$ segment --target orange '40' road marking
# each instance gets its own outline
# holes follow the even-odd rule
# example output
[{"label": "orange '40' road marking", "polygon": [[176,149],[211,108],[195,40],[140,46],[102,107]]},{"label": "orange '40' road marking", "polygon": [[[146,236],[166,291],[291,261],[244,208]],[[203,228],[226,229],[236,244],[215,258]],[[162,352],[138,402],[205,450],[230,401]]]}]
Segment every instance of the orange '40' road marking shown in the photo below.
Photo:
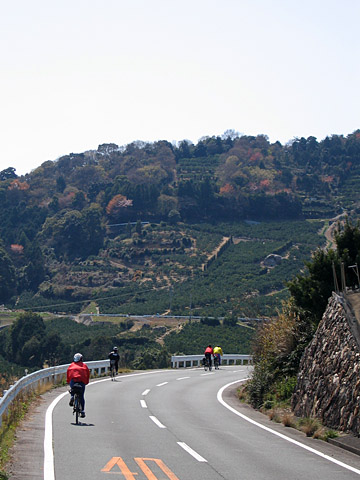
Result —
[{"label": "orange '40' road marking", "polygon": [[[152,472],[150,468],[145,462],[155,462],[160,469],[165,473],[170,480],[179,480],[177,476],[166,466],[162,460],[153,458],[144,458],[136,457],[134,459],[144,473],[148,480],[158,480],[154,473]],[[134,476],[139,474],[135,472],[131,472],[127,465],[121,457],[112,457],[112,458],[101,471],[107,473],[116,473],[123,474],[126,480],[135,480]],[[120,472],[110,472],[115,466],[119,466]]]}]

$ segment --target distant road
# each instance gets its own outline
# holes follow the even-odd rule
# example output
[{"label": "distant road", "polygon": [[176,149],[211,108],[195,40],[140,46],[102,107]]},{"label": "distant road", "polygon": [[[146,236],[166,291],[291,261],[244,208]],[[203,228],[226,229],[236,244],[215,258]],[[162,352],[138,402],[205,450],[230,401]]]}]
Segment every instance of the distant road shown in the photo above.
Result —
[{"label": "distant road", "polygon": [[[76,426],[73,422],[71,410],[68,404],[69,396],[66,392],[54,403],[52,416],[53,436],[44,443],[48,458],[54,444],[55,480],[63,480],[75,477],[81,480],[107,479],[108,475],[115,474],[126,480],[286,480],[294,479],[345,480],[360,478],[360,458],[325,442],[309,439],[299,432],[271,422],[261,415],[241,405],[232,392],[249,374],[249,367],[239,366],[229,366],[206,374],[201,368],[191,369],[152,371],[121,376],[114,382],[104,378],[89,385],[86,392],[87,415],[82,425]],[[54,478],[48,463],[44,479],[49,480]]]}]

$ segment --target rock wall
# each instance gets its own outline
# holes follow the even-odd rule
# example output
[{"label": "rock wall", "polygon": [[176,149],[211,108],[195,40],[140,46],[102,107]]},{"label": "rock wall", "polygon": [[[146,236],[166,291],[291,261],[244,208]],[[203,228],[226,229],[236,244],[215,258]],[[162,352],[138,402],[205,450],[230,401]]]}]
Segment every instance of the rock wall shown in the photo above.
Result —
[{"label": "rock wall", "polygon": [[359,340],[354,333],[354,329],[351,323],[355,321],[345,299],[334,293],[330,299],[326,310],[313,339],[305,351],[300,364],[296,388],[292,398],[292,407],[295,415],[303,417],[311,416],[319,418],[327,427],[360,435],[360,355]]}]

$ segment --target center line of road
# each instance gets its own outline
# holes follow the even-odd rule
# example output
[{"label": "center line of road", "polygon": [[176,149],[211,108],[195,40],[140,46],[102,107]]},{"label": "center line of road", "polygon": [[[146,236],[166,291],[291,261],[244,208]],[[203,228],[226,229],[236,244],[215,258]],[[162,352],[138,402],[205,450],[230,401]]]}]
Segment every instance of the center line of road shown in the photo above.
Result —
[{"label": "center line of road", "polygon": [[166,428],[166,426],[165,426],[154,416],[149,416],[150,419],[160,428]]},{"label": "center line of road", "polygon": [[146,396],[150,391],[150,389],[146,389],[142,394],[144,396]]},{"label": "center line of road", "polygon": [[142,408],[147,408],[147,404],[146,404],[145,400],[141,399],[140,402]]},{"label": "center line of road", "polygon": [[177,380],[181,380],[191,378],[189,377],[179,377],[181,378],[177,378]]},{"label": "center line of road", "polygon": [[169,382],[165,382],[161,383],[157,385],[155,385],[159,387],[165,385]]},{"label": "center line of road", "polygon": [[197,460],[200,462],[206,462],[207,464],[207,460],[205,459],[185,443],[183,442],[177,442],[180,447],[181,447],[191,455]]}]

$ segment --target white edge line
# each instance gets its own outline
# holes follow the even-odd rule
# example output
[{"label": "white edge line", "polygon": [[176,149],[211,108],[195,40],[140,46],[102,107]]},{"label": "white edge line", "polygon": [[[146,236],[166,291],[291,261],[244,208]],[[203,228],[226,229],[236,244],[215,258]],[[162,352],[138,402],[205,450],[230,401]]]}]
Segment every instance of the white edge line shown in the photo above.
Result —
[{"label": "white edge line", "polygon": [[[44,445],[44,480],[55,480],[54,461],[53,443],[52,418],[52,414],[54,409],[56,405],[62,398],[68,394],[68,392],[64,392],[57,397],[49,406],[46,411],[45,420]],[[125,375],[124,374],[123,378],[135,376],[155,374],[156,373],[164,373],[168,370],[160,370],[156,371],[137,373]],[[103,379],[94,381],[88,384],[88,386],[98,383],[111,380],[110,377]],[[162,428],[167,428],[163,426]]]},{"label": "white edge line", "polygon": [[166,426],[165,426],[154,416],[149,416],[150,419],[160,428],[166,428]]},{"label": "white edge line", "polygon": [[142,408],[147,408],[147,404],[146,404],[145,400],[141,399],[140,402]]},{"label": "white edge line", "polygon": [[55,480],[54,467],[54,461],[53,448],[52,441],[53,443],[52,434],[52,412],[56,405],[62,398],[68,394],[68,392],[64,392],[64,393],[58,396],[50,405],[47,409],[45,417],[45,422],[44,445],[44,480]]},{"label": "white edge line", "polygon": [[240,417],[256,426],[273,434],[308,451],[325,459],[342,467],[360,475],[360,470],[333,458],[317,450],[276,431],[257,422],[248,417],[234,409],[223,400],[222,395],[224,390],[233,384],[246,381],[248,378],[243,379],[235,381],[228,384],[224,386],[218,391],[217,396],[218,401],[225,407]]},{"label": "white edge line", "polygon": [[207,460],[205,459],[185,443],[183,442],[177,442],[180,447],[181,447],[191,455],[197,460],[200,462],[206,462],[207,464]]}]

